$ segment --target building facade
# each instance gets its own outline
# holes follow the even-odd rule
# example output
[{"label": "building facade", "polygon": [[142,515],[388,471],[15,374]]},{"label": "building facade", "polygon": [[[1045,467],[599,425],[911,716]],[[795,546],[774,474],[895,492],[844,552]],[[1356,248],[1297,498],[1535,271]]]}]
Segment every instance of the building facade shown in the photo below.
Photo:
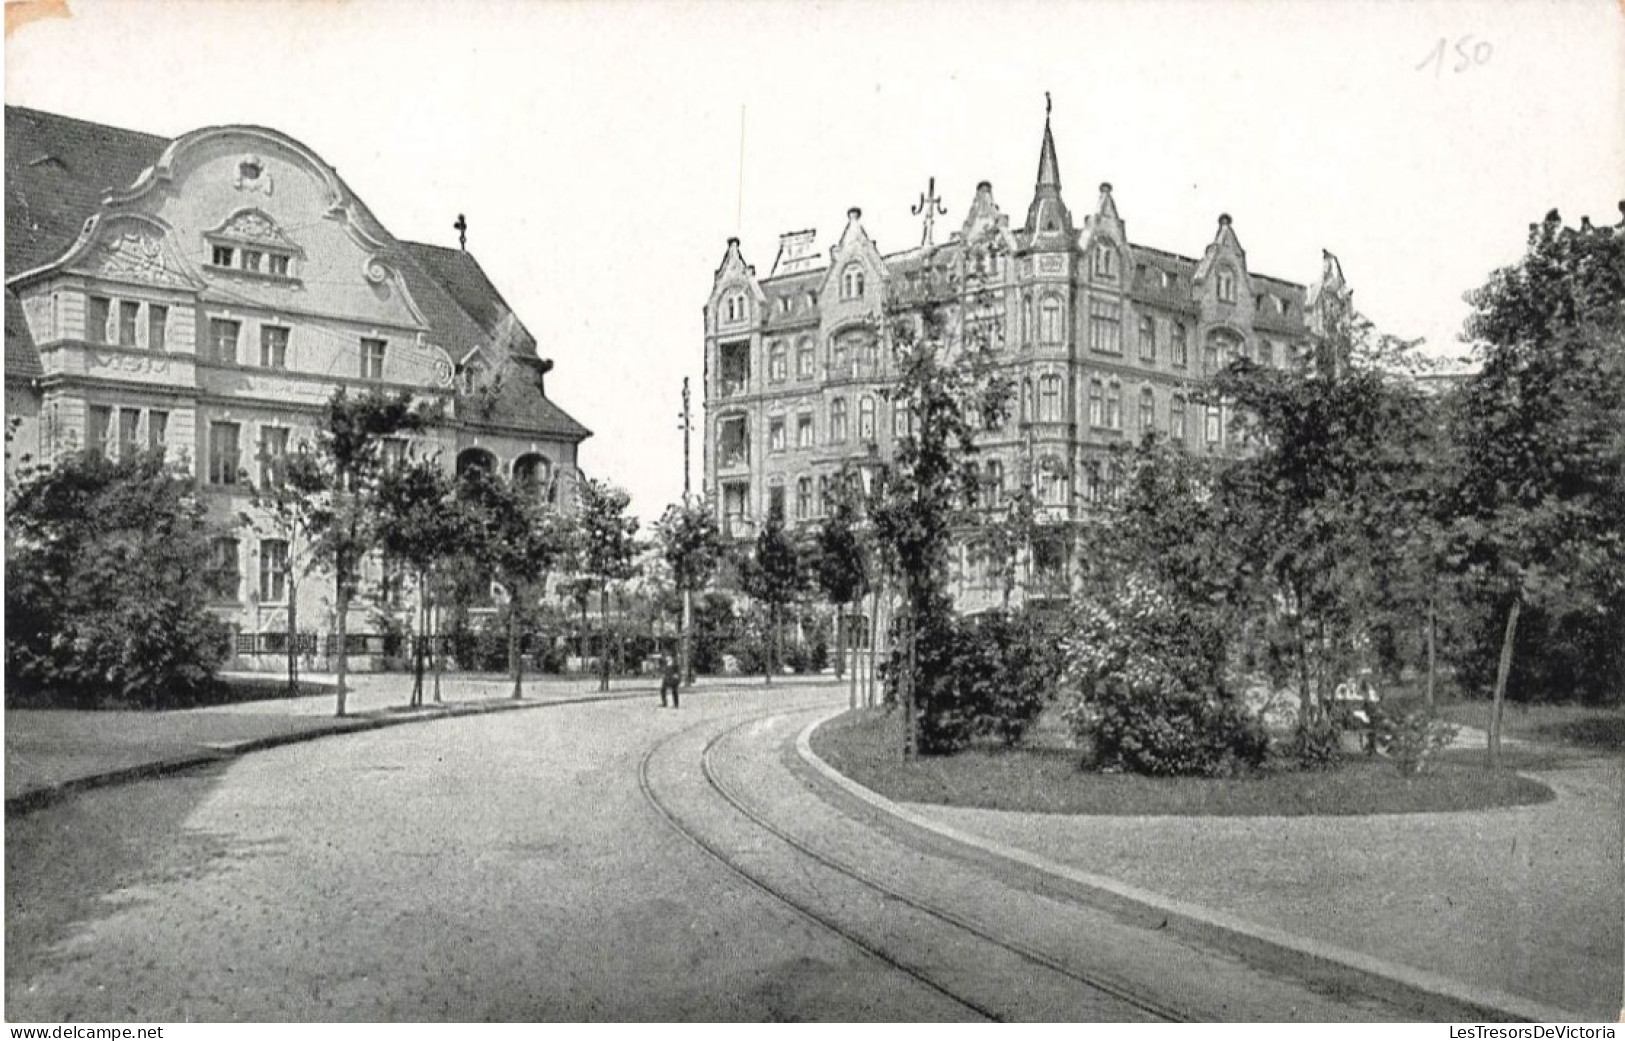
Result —
[{"label": "building facade", "polygon": [[[277,667],[285,656],[291,580],[289,542],[254,525],[253,486],[275,478],[279,457],[313,439],[324,406],[338,389],[404,391],[442,408],[444,419],[423,435],[391,443],[389,452],[439,459],[446,468],[479,466],[533,483],[537,493],[569,510],[575,499],[578,447],[590,433],[545,396],[545,378],[552,366],[470,253],[395,239],[323,158],[279,131],[249,126],[210,127],[167,139],[8,105],[6,112],[5,409],[14,434],[7,451],[7,468],[89,447],[111,456],[151,447],[193,472],[218,532],[207,565],[218,598],[214,609],[234,627],[237,667]],[[331,584],[318,574],[298,585],[299,639],[318,668],[328,659],[334,625]],[[381,652],[373,605],[362,603],[347,622],[363,658]],[[386,561],[371,560],[367,576],[387,591],[390,578]]]},{"label": "building facade", "polygon": [[[987,509],[997,509],[1019,481],[1030,481],[1044,521],[1060,532],[1111,491],[1110,449],[1154,429],[1198,451],[1229,451],[1235,439],[1227,409],[1191,400],[1195,385],[1239,355],[1269,366],[1308,364],[1316,336],[1351,313],[1351,294],[1334,255],[1324,254],[1320,281],[1312,288],[1252,271],[1229,216],[1223,214],[1202,256],[1189,257],[1130,242],[1110,184],[1102,184],[1092,213],[1078,221],[1064,199],[1054,139],[1046,117],[1034,193],[1020,225],[999,209],[990,184],[981,182],[960,228],[942,245],[933,244],[929,222],[920,247],[884,255],[864,231],[861,210],[851,209],[839,240],[821,256],[812,230],[783,234],[771,273],[760,278],[731,238],[705,305],[705,486],[726,534],[748,539],[770,510],[779,509],[791,525],[816,521],[824,513],[830,479],[846,464],[864,465],[888,458],[911,424],[906,409],[892,409],[881,393],[894,379],[888,315],[906,309],[927,271],[951,271],[961,328],[975,327],[1015,389],[1009,422],[978,435]],[[1021,563],[1028,588],[1041,573],[1051,587],[1067,588],[1076,546],[1060,537]],[[953,583],[960,602],[983,606],[999,594],[991,577],[962,546]],[[921,201],[928,223],[935,199]]]}]

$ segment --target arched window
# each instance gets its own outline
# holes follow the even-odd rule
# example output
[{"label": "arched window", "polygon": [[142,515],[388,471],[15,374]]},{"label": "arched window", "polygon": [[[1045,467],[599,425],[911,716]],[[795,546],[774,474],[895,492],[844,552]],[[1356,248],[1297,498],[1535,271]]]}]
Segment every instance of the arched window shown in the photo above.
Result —
[{"label": "arched window", "polygon": [[1217,297],[1220,302],[1229,303],[1235,303],[1236,285],[1235,272],[1227,266],[1221,266],[1217,272]]},{"label": "arched window", "polygon": [[1062,301],[1056,296],[1051,295],[1044,298],[1040,311],[1040,342],[1046,345],[1057,345],[1063,343],[1063,332]]},{"label": "arched window", "polygon": [[769,347],[769,379],[780,382],[788,377],[788,350],[786,344],[782,341],[774,340]]},{"label": "arched window", "polygon": [[845,339],[840,337],[836,337],[831,340],[829,349],[830,376],[847,375],[848,349]]},{"label": "arched window", "polygon": [[795,515],[797,519],[805,519],[811,516],[813,500],[813,486],[811,477],[803,476],[797,480],[796,488]]},{"label": "arched window", "polygon": [[1117,276],[1117,253],[1115,248],[1110,242],[1104,242],[1096,246],[1094,261],[1094,272],[1097,277],[1104,280],[1115,280]]},{"label": "arched window", "polygon": [[459,477],[476,468],[488,475],[495,475],[497,471],[497,461],[495,456],[490,452],[482,448],[472,447],[463,450],[458,454],[456,462],[456,471]]},{"label": "arched window", "polygon": [[1039,390],[1040,419],[1047,422],[1059,422],[1063,417],[1062,399],[1062,381],[1058,375],[1048,374],[1040,377]]},{"label": "arched window", "polygon": [[1170,352],[1173,364],[1183,367],[1189,365],[1188,340],[1188,333],[1187,326],[1182,322],[1175,322],[1172,327]]},{"label": "arched window", "polygon": [[1031,378],[1023,378],[1021,390],[1020,415],[1021,422],[1028,423],[1032,421],[1034,404],[1033,397],[1033,384]]},{"label": "arched window", "polygon": [[1218,404],[1212,404],[1207,407],[1206,414],[1206,425],[1205,432],[1207,444],[1214,445],[1222,441],[1223,427],[1221,408]]},{"label": "arched window", "polygon": [[1154,316],[1145,315],[1140,318],[1139,329],[1139,337],[1140,355],[1142,360],[1154,361],[1156,356],[1156,320]]},{"label": "arched window", "polygon": [[829,420],[829,437],[831,443],[841,443],[847,440],[847,404],[843,398],[837,398],[831,402]]},{"label": "arched window", "polygon": [[858,439],[863,442],[871,442],[875,440],[876,434],[876,409],[874,397],[867,395],[860,397],[858,419]]},{"label": "arched window", "polygon": [[1022,346],[1026,347],[1031,346],[1032,340],[1033,312],[1033,301],[1031,293],[1023,294],[1021,306],[1020,327],[1020,341]]},{"label": "arched window", "polygon": [[1139,429],[1141,433],[1152,431],[1155,427],[1155,394],[1152,388],[1147,387],[1141,389],[1139,407]]},{"label": "arched window", "polygon": [[810,378],[815,375],[816,355],[814,341],[809,337],[803,337],[798,341],[796,359],[796,373],[798,378]]},{"label": "arched window", "polygon": [[862,298],[864,294],[864,271],[860,264],[854,262],[848,264],[842,271],[842,298],[849,300]]},{"label": "arched window", "polygon": [[900,439],[912,436],[913,428],[913,417],[910,407],[906,402],[899,401],[893,403],[893,433],[895,438]]},{"label": "arched window", "polygon": [[1121,430],[1123,422],[1122,416],[1121,385],[1115,381],[1107,385],[1106,404],[1106,426],[1112,429]]},{"label": "arched window", "polygon": [[542,501],[557,502],[556,489],[554,485],[552,464],[547,458],[537,453],[528,453],[517,458],[513,465],[512,471],[515,484],[521,488],[526,490]]},{"label": "arched window", "polygon": [[1186,415],[1186,405],[1184,396],[1176,393],[1172,398],[1170,403],[1169,434],[1171,439],[1178,442],[1184,442],[1187,438]]},{"label": "arched window", "polygon": [[1101,486],[1098,461],[1092,460],[1085,460],[1080,469],[1080,479],[1082,483],[1081,494],[1085,502],[1094,503],[1099,501]]},{"label": "arched window", "polygon": [[723,301],[725,321],[732,323],[744,321],[748,314],[746,295],[743,290],[732,290],[726,294]]},{"label": "arched window", "polygon": [[1102,427],[1106,426],[1104,399],[1104,385],[1100,379],[1091,379],[1089,385],[1088,414],[1088,420],[1091,427]]},{"label": "arched window", "polygon": [[1273,367],[1275,363],[1274,358],[1274,349],[1272,341],[1264,339],[1259,341],[1257,358],[1258,364],[1265,367]]}]

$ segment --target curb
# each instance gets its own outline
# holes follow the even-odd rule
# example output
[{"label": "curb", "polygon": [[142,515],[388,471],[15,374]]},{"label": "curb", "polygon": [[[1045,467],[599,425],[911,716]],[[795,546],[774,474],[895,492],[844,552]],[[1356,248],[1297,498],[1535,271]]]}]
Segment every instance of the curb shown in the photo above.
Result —
[{"label": "curb", "polygon": [[647,690],[632,692],[587,695],[549,700],[499,700],[462,703],[408,710],[386,709],[338,718],[318,727],[231,742],[200,744],[204,751],[73,778],[6,797],[5,803],[6,817],[23,816],[78,792],[162,777],[225,761],[254,752],[334,736],[364,732],[420,722],[538,708],[633,699],[650,696]]},{"label": "curb", "polygon": [[1097,875],[935,821],[887,798],[841,774],[812,750],[809,738],[818,727],[849,710],[842,708],[809,722],[796,737],[796,753],[823,778],[880,812],[945,838],[1065,881],[1099,904],[1140,917],[1157,915],[1179,931],[1273,963],[1302,967],[1306,962],[1320,968],[1357,975],[1370,994],[1425,1008],[1442,1000],[1457,1006],[1452,1012],[1471,1012],[1474,1018],[1541,1023],[1589,1022],[1585,1017],[1532,1000],[1293,934],[1224,912],[1177,900]]}]

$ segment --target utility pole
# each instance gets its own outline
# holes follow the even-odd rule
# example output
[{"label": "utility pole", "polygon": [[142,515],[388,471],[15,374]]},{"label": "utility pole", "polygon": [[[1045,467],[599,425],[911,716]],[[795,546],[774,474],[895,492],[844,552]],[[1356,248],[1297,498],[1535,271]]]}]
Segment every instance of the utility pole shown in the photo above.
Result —
[{"label": "utility pole", "polygon": [[[692,591],[685,576],[682,591],[682,617],[680,639],[680,663],[683,685],[692,686],[694,682],[692,663]],[[691,505],[691,450],[690,446],[692,426],[690,385],[689,376],[683,379],[681,420],[680,425],[683,435],[683,505],[685,516]]]}]

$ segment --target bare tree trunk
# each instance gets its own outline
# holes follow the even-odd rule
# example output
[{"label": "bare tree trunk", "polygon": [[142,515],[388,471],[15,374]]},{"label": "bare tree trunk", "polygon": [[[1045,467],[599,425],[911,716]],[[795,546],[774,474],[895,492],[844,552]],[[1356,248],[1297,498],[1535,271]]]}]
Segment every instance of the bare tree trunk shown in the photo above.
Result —
[{"label": "bare tree trunk", "polygon": [[520,644],[520,594],[516,588],[510,599],[510,618],[508,640],[509,671],[514,680],[512,698],[517,699],[522,698],[523,665]]},{"label": "bare tree trunk", "polygon": [[906,724],[904,756],[910,759],[917,757],[919,748],[918,724],[915,702],[916,635],[916,616],[910,604],[905,620],[906,655],[900,678],[904,696],[903,701]]},{"label": "bare tree trunk", "polygon": [[600,662],[600,690],[607,692],[610,688],[608,650],[607,609],[608,599],[607,578],[601,583],[600,594],[600,637],[598,643]]},{"label": "bare tree trunk", "polygon": [[1499,660],[1492,704],[1492,710],[1488,731],[1488,757],[1491,767],[1499,766],[1505,692],[1512,662],[1517,625],[1521,611],[1521,591],[1513,600],[1509,609],[1504,638]]},{"label": "bare tree trunk", "polygon": [[777,637],[778,631],[776,609],[776,605],[769,605],[769,614],[768,618],[769,630],[764,667],[764,683],[770,687],[777,651]]},{"label": "bare tree trunk", "polygon": [[835,610],[834,637],[832,642],[835,650],[834,657],[834,672],[838,681],[845,678],[845,672],[846,664],[845,657],[843,622],[844,603],[838,602],[834,603]]},{"label": "bare tree trunk", "polygon": [[297,589],[297,585],[290,581],[288,593],[287,662],[288,693],[290,697],[299,697],[298,669]]},{"label": "bare tree trunk", "polygon": [[444,650],[440,645],[440,627],[441,610],[437,601],[431,606],[432,628],[430,653],[434,668],[433,698],[438,705],[442,700],[442,690],[441,686],[444,663]]},{"label": "bare tree trunk", "polygon": [[411,707],[421,707],[423,699],[424,659],[424,646],[427,639],[428,621],[428,597],[427,590],[428,582],[426,570],[420,567],[418,577],[418,600],[416,626],[416,636],[413,642],[413,686],[409,703]]},{"label": "bare tree trunk", "polygon": [[693,666],[693,632],[692,591],[685,586],[682,593],[682,628],[680,638],[680,646],[682,682],[686,686],[692,687],[695,681]]},{"label": "bare tree trunk", "polygon": [[349,603],[348,584],[342,568],[336,582],[336,594],[335,599],[337,616],[336,623],[337,656],[335,666],[337,680],[336,703],[336,716],[341,717],[346,716],[347,676],[347,618]]}]

